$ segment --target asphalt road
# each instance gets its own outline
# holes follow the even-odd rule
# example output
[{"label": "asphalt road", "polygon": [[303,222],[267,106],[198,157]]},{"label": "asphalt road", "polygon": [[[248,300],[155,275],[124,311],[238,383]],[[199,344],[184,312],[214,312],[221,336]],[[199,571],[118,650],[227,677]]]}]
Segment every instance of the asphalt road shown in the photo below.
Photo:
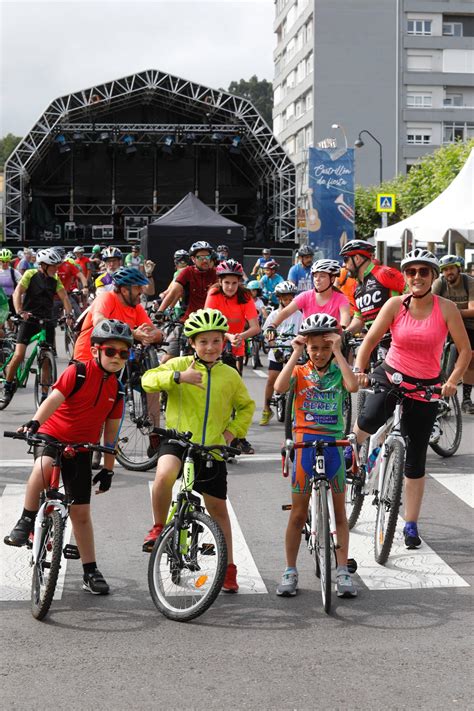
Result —
[{"label": "asphalt road", "polygon": [[[289,483],[281,477],[277,456],[283,427],[274,420],[265,428],[257,426],[265,380],[249,369],[244,377],[258,404],[249,438],[258,452],[229,467],[229,497],[264,589],[258,594],[221,595],[206,614],[189,624],[168,622],[154,607],[147,586],[147,555],[141,552],[142,539],[151,523],[149,485],[154,473],[132,473],[119,468],[110,493],[93,499],[98,564],[113,589],[108,597],[91,596],[81,590],[81,561],[68,561],[61,599],[54,601],[47,619],[39,623],[31,617],[28,599],[2,599],[1,606],[1,668],[0,707],[6,709],[43,709],[47,704],[59,709],[285,709],[421,709],[472,708],[472,585],[473,581],[472,532],[472,479],[473,417],[464,416],[463,442],[457,456],[444,461],[430,451],[427,469],[438,477],[429,477],[420,525],[424,548],[407,554],[399,543],[385,570],[372,561],[364,525],[350,542],[362,557],[361,576],[355,577],[360,592],[356,600],[336,600],[330,617],[324,613],[310,555],[302,547],[299,560],[300,592],[294,599],[278,599],[274,592],[284,566],[283,538],[288,514],[280,509],[289,499]],[[29,469],[23,444],[3,439],[0,490],[2,503],[10,489],[25,482]],[[0,414],[0,429],[13,429],[34,414],[32,385]],[[26,549],[19,550],[13,560],[0,557],[4,580],[28,575]],[[20,510],[2,517],[0,530],[3,539]]]}]

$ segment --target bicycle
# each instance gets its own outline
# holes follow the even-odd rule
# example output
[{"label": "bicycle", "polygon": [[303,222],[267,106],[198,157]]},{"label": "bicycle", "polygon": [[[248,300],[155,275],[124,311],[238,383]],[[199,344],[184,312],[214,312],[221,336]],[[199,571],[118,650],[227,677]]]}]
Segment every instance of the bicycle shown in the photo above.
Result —
[{"label": "bicycle", "polygon": [[158,454],[157,450],[151,447],[149,437],[154,434],[154,418],[149,409],[149,397],[141,387],[141,377],[148,370],[155,368],[159,365],[157,350],[154,345],[135,344],[131,350],[130,356],[125,367],[125,390],[124,417],[117,446],[116,460],[127,469],[133,471],[147,471],[156,465]]},{"label": "bicycle", "polygon": [[397,398],[393,414],[364,444],[359,453],[359,461],[354,465],[350,484],[346,489],[346,507],[348,511],[349,528],[353,528],[357,522],[365,497],[370,494],[374,495],[373,504],[377,507],[374,537],[374,556],[377,563],[384,565],[387,561],[391,551],[401,502],[406,446],[406,441],[401,432],[401,421],[404,401],[408,394],[423,393],[426,400],[430,400],[434,394],[441,394],[441,388],[417,384],[413,390],[400,386],[404,376],[399,373],[393,373],[390,387],[372,377],[368,376],[374,387],[366,393],[385,391],[389,392]]},{"label": "bicycle", "polygon": [[[462,412],[457,393],[449,397],[444,397],[439,400],[438,413],[434,425],[429,444],[432,450],[441,457],[446,458],[455,454],[459,447],[462,439]],[[448,379],[452,372],[457,358],[457,348],[448,334],[443,350],[441,362],[441,370],[444,380]]]},{"label": "bicycle", "polygon": [[[41,330],[31,338],[28,345],[33,346],[30,354],[18,368],[15,378],[15,390],[19,388],[26,388],[30,373],[35,373],[34,393],[35,403],[38,408],[50,392],[51,388],[57,377],[57,371],[55,355],[53,347],[46,339],[46,324],[57,324],[56,319],[40,319],[30,316],[28,321],[42,325]],[[6,371],[14,353],[14,348],[0,366],[0,387],[4,388]],[[9,403],[0,401],[0,410],[5,409]],[[15,322],[22,322],[18,317],[11,317]]]},{"label": "bicycle", "polygon": [[69,444],[53,440],[42,435],[5,431],[4,437],[26,441],[30,447],[47,444],[56,449],[51,478],[48,487],[46,483],[40,498],[40,507],[36,516],[33,534],[27,545],[31,551],[32,582],[31,589],[31,613],[37,620],[41,620],[47,615],[53,599],[63,556],[67,559],[80,559],[78,547],[70,544],[63,547],[64,531],[68,520],[70,507],[73,502],[60,490],[61,457],[73,458],[78,450],[97,451],[107,453],[114,453],[114,449],[89,443]]},{"label": "bicycle", "polygon": [[[356,461],[358,462],[355,434],[351,434],[345,439],[332,441],[316,440],[296,443],[287,438],[282,454],[283,458],[283,474],[286,478],[290,474],[292,457],[295,449],[313,448],[317,451],[311,481],[311,495],[308,508],[308,517],[303,531],[309,552],[314,556],[315,575],[321,580],[321,593],[324,611],[329,615],[331,607],[332,583],[331,579],[332,567],[337,565],[336,551],[338,547],[335,520],[335,515],[330,482],[326,475],[324,453],[325,447],[341,447],[352,446]],[[348,563],[349,572],[355,572],[357,565],[352,558]],[[284,506],[285,511],[290,507]]]},{"label": "bicycle", "polygon": [[185,450],[181,469],[182,477],[180,490],[171,506],[166,523],[152,550],[148,570],[148,585],[153,602],[159,611],[169,619],[182,622],[192,620],[205,612],[215,600],[222,587],[227,566],[227,550],[224,536],[219,526],[204,510],[199,497],[192,493],[195,475],[195,464],[194,457],[198,456],[206,461],[213,460],[212,452],[220,454],[224,460],[241,453],[240,449],[223,445],[201,445],[191,442],[192,433],[160,428],[155,428],[157,434],[183,446]]}]

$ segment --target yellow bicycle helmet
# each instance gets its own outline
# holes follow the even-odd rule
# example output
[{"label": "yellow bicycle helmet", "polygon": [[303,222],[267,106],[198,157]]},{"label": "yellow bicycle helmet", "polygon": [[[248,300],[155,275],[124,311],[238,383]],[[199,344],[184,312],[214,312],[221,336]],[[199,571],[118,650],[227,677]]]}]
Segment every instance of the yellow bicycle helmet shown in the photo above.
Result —
[{"label": "yellow bicycle helmet", "polygon": [[200,309],[190,314],[184,324],[183,332],[186,337],[191,337],[204,332],[215,331],[228,332],[228,322],[224,315],[217,309],[206,308],[204,309]]}]

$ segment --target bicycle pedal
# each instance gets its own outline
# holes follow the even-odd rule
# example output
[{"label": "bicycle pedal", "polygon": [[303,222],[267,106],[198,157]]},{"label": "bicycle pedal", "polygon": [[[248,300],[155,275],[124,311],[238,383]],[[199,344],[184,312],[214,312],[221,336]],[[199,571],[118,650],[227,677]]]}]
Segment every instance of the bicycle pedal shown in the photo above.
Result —
[{"label": "bicycle pedal", "polygon": [[292,509],[292,504],[285,504],[281,506],[281,508],[283,511],[287,511]]},{"label": "bicycle pedal", "polygon": [[204,555],[215,555],[215,548],[214,544],[210,543],[203,543],[201,547],[201,554]]},{"label": "bicycle pedal", "polygon": [[80,559],[80,555],[79,550],[77,546],[72,544],[67,544],[64,548],[63,550],[63,554],[66,559]]},{"label": "bicycle pedal", "polygon": [[354,574],[357,571],[358,565],[355,559],[351,558],[348,558],[347,563],[347,567],[350,574]]}]

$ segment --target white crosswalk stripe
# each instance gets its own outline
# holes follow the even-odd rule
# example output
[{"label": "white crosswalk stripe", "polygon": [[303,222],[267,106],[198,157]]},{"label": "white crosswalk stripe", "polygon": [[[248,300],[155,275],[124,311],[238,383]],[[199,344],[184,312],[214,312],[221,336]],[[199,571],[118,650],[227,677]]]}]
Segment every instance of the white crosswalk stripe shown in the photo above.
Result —
[{"label": "white crosswalk stripe", "polygon": [[440,471],[435,471],[431,470],[428,475],[433,478],[470,507],[474,508],[474,474],[470,472]]}]

